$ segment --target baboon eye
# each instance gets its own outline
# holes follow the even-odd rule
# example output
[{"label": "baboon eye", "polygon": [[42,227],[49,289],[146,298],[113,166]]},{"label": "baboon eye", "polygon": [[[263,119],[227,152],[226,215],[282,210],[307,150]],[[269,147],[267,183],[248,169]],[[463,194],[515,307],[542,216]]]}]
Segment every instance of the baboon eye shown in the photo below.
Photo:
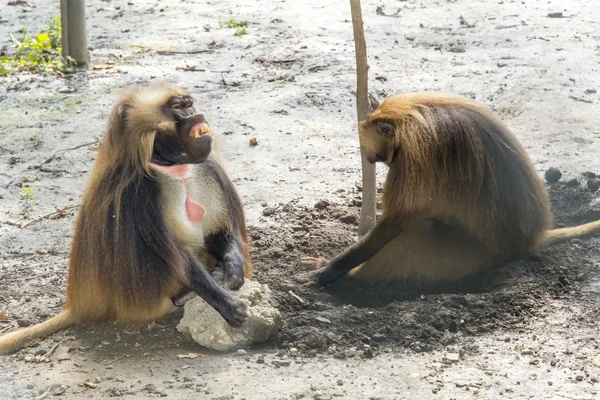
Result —
[{"label": "baboon eye", "polygon": [[387,137],[391,137],[394,136],[395,132],[395,127],[391,124],[387,122],[378,122],[376,126],[377,126],[377,131],[381,134]]},{"label": "baboon eye", "polygon": [[173,104],[171,107],[172,109],[177,110],[181,109],[181,108],[180,104]]}]

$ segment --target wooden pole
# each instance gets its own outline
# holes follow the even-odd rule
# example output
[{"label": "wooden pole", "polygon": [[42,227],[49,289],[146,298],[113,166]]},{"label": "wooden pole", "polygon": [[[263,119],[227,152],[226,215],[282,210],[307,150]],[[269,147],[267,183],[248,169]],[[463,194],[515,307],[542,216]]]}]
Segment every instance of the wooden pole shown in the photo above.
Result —
[{"label": "wooden pole", "polygon": [[88,54],[85,17],[85,0],[60,0],[61,13],[62,47],[62,54],[64,58],[70,57],[76,61],[78,66],[85,66],[88,62]]},{"label": "wooden pole", "polygon": [[[357,115],[358,123],[367,119],[370,108],[368,89],[368,69],[366,43],[364,33],[361,6],[360,0],[350,0],[355,47],[356,59],[357,87],[356,93]],[[362,182],[362,204],[358,232],[359,236],[362,236],[371,230],[375,224],[376,220],[376,170],[375,165],[368,162],[364,153],[361,142]]]}]

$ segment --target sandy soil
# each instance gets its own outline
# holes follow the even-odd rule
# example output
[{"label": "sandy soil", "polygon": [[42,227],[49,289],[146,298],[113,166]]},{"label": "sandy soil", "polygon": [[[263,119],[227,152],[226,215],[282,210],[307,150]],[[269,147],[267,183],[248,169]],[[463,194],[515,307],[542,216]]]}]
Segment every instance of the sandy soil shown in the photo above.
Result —
[{"label": "sandy soil", "polygon": [[[348,2],[241,0],[132,2],[87,0],[91,68],[66,79],[24,74],[0,79],[0,309],[9,316],[0,320],[0,333],[43,320],[61,309],[67,260],[76,209],[20,227],[55,210],[77,205],[94,158],[93,143],[101,139],[106,117],[120,89],[133,83],[169,79],[191,90],[223,138],[223,159],[243,198],[252,235],[257,279],[270,285],[287,324],[271,341],[238,354],[215,354],[185,340],[174,328],[182,313],[140,328],[76,327],[11,356],[0,358],[0,398],[125,398],[290,399],[467,399],[599,399],[600,239],[594,238],[569,243],[451,288],[428,288],[411,285],[348,295],[339,287],[323,292],[295,283],[296,261],[301,255],[332,255],[354,240],[360,197],[360,163],[355,124],[354,49]],[[560,183],[550,187],[557,224],[571,225],[600,217],[598,195],[588,190],[589,170],[600,174],[599,73],[600,4],[583,0],[559,1],[457,0],[441,1],[363,0],[372,90],[381,97],[405,91],[442,90],[468,95],[491,106],[513,129],[525,145],[541,175],[551,165],[564,172]],[[36,32],[59,12],[57,1],[32,0],[15,5],[0,4],[0,46],[9,45],[9,34],[24,28]],[[247,34],[239,37],[218,23],[233,18],[248,21]],[[35,202],[21,199],[21,183],[34,190]],[[248,146],[250,137],[258,138],[258,146]],[[553,12],[563,12],[563,18],[548,18]]]}]

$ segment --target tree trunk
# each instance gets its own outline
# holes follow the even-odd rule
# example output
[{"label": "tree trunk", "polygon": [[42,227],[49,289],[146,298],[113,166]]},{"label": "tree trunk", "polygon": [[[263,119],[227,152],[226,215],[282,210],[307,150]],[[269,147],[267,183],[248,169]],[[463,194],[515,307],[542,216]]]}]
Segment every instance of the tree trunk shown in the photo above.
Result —
[{"label": "tree trunk", "polygon": [[[360,122],[366,119],[370,109],[368,90],[368,70],[366,44],[364,33],[360,0],[350,0],[356,56],[357,88],[356,93],[357,115],[357,120]],[[370,164],[367,160],[361,144],[362,180],[362,202],[361,213],[358,231],[359,236],[362,236],[372,229],[375,224],[376,206],[376,171],[375,164]]]},{"label": "tree trunk", "polygon": [[70,57],[76,61],[78,67],[88,64],[88,54],[86,30],[85,11],[85,0],[60,0],[61,18],[61,28],[62,54],[64,58]]}]

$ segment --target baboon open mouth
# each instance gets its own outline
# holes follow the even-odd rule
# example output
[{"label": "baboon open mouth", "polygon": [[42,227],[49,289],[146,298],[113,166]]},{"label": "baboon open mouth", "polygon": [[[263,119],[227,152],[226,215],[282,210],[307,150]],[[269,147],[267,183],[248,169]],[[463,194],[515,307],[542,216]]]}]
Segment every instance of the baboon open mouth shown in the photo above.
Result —
[{"label": "baboon open mouth", "polygon": [[198,138],[202,136],[202,135],[209,134],[210,132],[208,124],[205,122],[201,122],[194,124],[190,130],[190,134],[189,132],[190,137],[194,138]]}]

